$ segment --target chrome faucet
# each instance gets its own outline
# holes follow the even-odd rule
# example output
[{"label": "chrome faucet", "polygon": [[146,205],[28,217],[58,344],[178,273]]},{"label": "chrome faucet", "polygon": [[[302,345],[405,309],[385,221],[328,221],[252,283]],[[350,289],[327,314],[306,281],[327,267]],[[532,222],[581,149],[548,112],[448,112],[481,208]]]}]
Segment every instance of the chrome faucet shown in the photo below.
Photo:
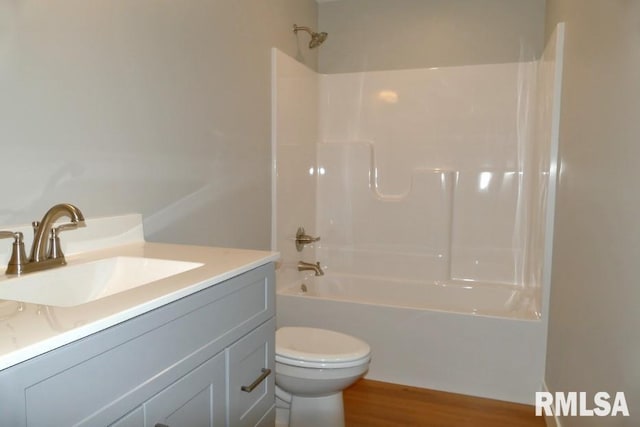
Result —
[{"label": "chrome faucet", "polygon": [[[22,233],[0,231],[0,238],[10,237],[14,238],[12,255],[5,274],[20,274],[47,269],[67,264],[62,252],[59,237],[59,233],[64,230],[73,229],[84,223],[84,217],[82,213],[76,206],[69,204],[58,204],[49,209],[41,220],[33,222],[34,238],[29,259],[27,259],[25,253]],[[71,222],[54,227],[55,221],[64,216],[70,218]]]},{"label": "chrome faucet", "polygon": [[314,271],[315,275],[316,276],[320,276],[324,275],[324,273],[320,266],[320,262],[317,262],[316,264],[304,262],[305,261],[299,261],[297,267],[299,272],[300,271]]}]

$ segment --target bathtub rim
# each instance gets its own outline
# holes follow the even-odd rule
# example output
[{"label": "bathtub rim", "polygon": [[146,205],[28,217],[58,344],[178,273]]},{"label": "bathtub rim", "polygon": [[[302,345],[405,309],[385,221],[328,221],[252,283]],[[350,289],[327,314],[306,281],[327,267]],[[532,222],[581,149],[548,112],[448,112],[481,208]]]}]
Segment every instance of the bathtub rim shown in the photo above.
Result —
[{"label": "bathtub rim", "polygon": [[[459,315],[466,315],[499,319],[539,322],[543,320],[542,314],[531,307],[518,310],[467,310],[454,307],[450,308],[445,308],[376,302],[316,295],[306,295],[301,291],[294,291],[310,281],[316,282],[316,277],[312,275],[306,275],[296,280],[290,280],[286,283],[279,285],[276,292],[278,296],[343,302],[371,306],[377,306],[418,311],[432,311],[440,313],[449,313]],[[324,280],[343,277],[351,279],[355,278],[369,280],[386,280],[397,283],[407,283],[411,285],[424,285],[437,287],[441,289],[450,288],[454,289],[485,288],[525,292],[528,288],[521,285],[456,280],[446,281],[436,280],[431,282],[423,281],[350,274],[345,274],[335,272],[317,279]]]}]

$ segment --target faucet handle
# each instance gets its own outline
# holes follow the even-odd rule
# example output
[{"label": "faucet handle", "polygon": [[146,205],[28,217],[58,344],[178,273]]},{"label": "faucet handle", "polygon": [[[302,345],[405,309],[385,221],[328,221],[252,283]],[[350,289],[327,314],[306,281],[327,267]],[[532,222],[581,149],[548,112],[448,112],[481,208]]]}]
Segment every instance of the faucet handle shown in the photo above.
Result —
[{"label": "faucet handle", "polygon": [[5,272],[7,274],[22,274],[24,266],[28,261],[27,260],[23,239],[23,233],[19,232],[5,231],[0,231],[0,238],[14,238],[11,256]]},{"label": "faucet handle", "polygon": [[22,233],[20,232],[6,231],[2,230],[4,231],[0,231],[0,238],[13,238],[15,239],[22,235]]},{"label": "faucet handle", "polygon": [[297,251],[301,252],[304,246],[311,243],[319,241],[321,237],[314,237],[306,234],[303,227],[299,227],[296,234],[296,238],[295,242]]},{"label": "faucet handle", "polygon": [[78,226],[78,222],[72,222],[70,223],[65,223],[51,229],[49,240],[49,249],[47,255],[47,259],[64,259],[64,255],[62,251],[61,246],[59,235],[60,232],[65,230],[76,229]]}]

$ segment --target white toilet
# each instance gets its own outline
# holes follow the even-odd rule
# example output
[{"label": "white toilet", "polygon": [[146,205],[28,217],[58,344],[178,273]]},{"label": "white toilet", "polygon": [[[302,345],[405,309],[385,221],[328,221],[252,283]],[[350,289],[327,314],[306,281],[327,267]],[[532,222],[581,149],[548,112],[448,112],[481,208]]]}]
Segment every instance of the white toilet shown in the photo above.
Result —
[{"label": "white toilet", "polygon": [[301,327],[282,327],[276,331],[275,365],[276,369],[276,414],[277,426],[302,427],[344,427],[344,413],[342,397],[342,391],[362,377],[368,369],[370,358],[370,348],[367,343],[357,338],[337,332],[322,329]]}]

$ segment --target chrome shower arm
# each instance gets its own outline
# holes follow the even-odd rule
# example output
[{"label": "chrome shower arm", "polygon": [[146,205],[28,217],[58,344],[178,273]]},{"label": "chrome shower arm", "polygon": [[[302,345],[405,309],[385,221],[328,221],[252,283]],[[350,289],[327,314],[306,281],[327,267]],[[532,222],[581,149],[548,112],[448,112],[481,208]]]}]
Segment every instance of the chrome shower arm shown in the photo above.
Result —
[{"label": "chrome shower arm", "polygon": [[314,32],[308,27],[304,26],[297,26],[295,23],[293,26],[293,32],[297,34],[297,32],[301,30],[304,31],[305,31],[312,36],[313,36]]}]

